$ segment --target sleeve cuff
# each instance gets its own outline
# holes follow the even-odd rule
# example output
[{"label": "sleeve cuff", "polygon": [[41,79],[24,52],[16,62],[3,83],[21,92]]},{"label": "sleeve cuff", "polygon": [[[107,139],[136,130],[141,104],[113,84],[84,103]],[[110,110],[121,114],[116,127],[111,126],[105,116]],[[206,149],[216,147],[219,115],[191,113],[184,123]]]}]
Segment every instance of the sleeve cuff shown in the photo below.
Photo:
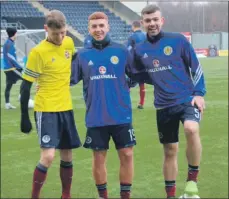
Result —
[{"label": "sleeve cuff", "polygon": [[204,96],[204,93],[203,93],[199,91],[195,91],[193,94],[193,96]]}]

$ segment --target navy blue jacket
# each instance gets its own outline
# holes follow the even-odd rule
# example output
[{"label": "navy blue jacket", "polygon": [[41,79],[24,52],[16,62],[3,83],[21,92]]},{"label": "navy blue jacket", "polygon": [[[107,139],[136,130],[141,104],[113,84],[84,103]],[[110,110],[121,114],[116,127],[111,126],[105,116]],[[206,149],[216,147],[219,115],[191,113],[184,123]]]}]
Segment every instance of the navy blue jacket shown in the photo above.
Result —
[{"label": "navy blue jacket", "polygon": [[14,41],[9,38],[8,38],[4,44],[3,47],[3,58],[4,70],[13,70],[17,68],[22,68],[22,66],[18,63],[16,53],[15,45]]},{"label": "navy blue jacket", "polygon": [[132,53],[133,59],[132,66],[140,72],[142,72],[141,78],[144,82],[149,84],[154,85],[154,104],[156,108],[164,108],[191,101],[194,95],[204,96],[206,92],[204,77],[202,68],[200,63],[192,46],[186,38],[182,34],[176,33],[171,33],[161,32],[160,34],[154,37],[149,37],[147,34],[147,40],[144,42],[136,45],[135,48],[129,49]]},{"label": "navy blue jacket", "polygon": [[132,112],[130,95],[130,91],[126,77],[126,75],[130,77],[131,73],[131,69],[129,64],[131,60],[130,53],[124,45],[110,41],[106,47],[102,49],[95,48],[92,43],[84,48],[79,50],[76,59],[72,63],[72,68],[71,85],[77,84],[81,80],[83,80],[84,99],[86,104],[86,127],[94,127],[123,124],[132,122]]},{"label": "navy blue jacket", "polygon": [[139,30],[138,30],[134,32],[133,33],[128,39],[127,47],[132,46],[130,47],[135,47],[135,45],[142,42],[146,40],[146,35],[143,31]]}]

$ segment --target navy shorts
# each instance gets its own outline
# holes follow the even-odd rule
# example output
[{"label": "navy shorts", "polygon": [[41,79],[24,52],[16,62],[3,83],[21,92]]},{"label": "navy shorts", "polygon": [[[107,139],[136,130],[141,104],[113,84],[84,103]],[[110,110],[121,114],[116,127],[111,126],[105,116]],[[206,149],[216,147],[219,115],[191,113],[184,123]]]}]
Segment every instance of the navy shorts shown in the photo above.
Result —
[{"label": "navy shorts", "polygon": [[24,69],[20,68],[21,69],[17,68],[16,70],[4,71],[6,76],[6,84],[15,84],[18,80],[22,80],[22,70]]},{"label": "navy shorts", "polygon": [[39,139],[39,143],[42,149],[43,148],[47,148],[66,149],[71,149],[80,147],[81,145],[80,139],[77,131],[74,119],[74,115],[72,110],[68,110],[70,111],[56,112],[35,112],[35,120]]},{"label": "navy shorts", "polygon": [[87,129],[87,133],[86,138],[84,145],[85,148],[89,148],[95,150],[105,150],[109,149],[109,143],[111,136],[113,140],[117,150],[124,148],[130,147],[136,145],[136,140],[133,127],[132,128],[132,124],[128,123],[129,124],[114,125],[99,127],[91,127]]},{"label": "navy shorts", "polygon": [[160,142],[164,144],[169,143],[175,143],[179,141],[179,126],[180,120],[183,124],[185,120],[190,120],[195,121],[199,123],[201,119],[201,114],[197,107],[191,105],[191,102],[187,102],[182,104],[171,107],[166,108],[157,110],[157,123],[159,138]]}]

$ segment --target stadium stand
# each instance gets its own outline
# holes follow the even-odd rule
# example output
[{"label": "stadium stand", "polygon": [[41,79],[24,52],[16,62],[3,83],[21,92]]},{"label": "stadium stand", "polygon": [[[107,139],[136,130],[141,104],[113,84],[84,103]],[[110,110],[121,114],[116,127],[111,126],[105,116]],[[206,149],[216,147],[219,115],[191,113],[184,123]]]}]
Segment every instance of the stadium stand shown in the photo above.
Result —
[{"label": "stadium stand", "polygon": [[[217,2],[210,3],[206,5],[196,5],[192,2],[185,2],[178,4],[174,4],[168,1],[169,2],[158,2],[158,5],[161,7],[166,20],[164,27],[164,31],[181,32],[204,32],[223,31],[228,32],[228,8],[223,3]],[[66,15],[69,26],[70,25],[81,34],[86,37],[87,33],[87,19],[90,14],[96,11],[100,11],[104,12],[108,15],[110,22],[111,32],[110,34],[113,40],[120,42],[126,41],[131,31],[131,26],[129,25],[118,16],[107,9],[97,1],[37,1],[48,9],[59,9]],[[44,13],[40,11],[27,1],[1,1],[1,28],[5,29],[7,22],[15,22],[19,21],[27,27],[31,29],[36,29],[43,28],[43,23]]]},{"label": "stadium stand", "polygon": [[100,11],[105,13],[108,15],[111,29],[110,36],[111,34],[112,39],[122,42],[126,40],[128,37],[131,31],[131,26],[122,21],[120,17],[116,16],[97,2],[89,1],[68,1],[64,2],[58,1],[42,1],[43,6],[51,10],[53,9],[57,9],[62,11],[66,16],[69,24],[70,25],[76,29],[79,33],[84,35],[85,37],[88,33],[88,16],[94,12],[96,11]]},{"label": "stadium stand", "polygon": [[[55,9],[61,10],[65,14],[67,18],[68,24],[78,31],[82,35],[86,36],[88,32],[87,26],[87,22],[88,16],[92,13],[96,11],[100,11],[104,12],[108,15],[110,22],[111,30],[111,34],[112,39],[117,40],[115,41],[121,42],[125,41],[128,37],[131,31],[131,26],[126,23],[127,22],[122,21],[120,17],[112,13],[97,2],[93,1],[88,2],[86,1],[76,1],[78,2],[70,1],[63,2],[59,1],[38,1],[45,7],[50,10]],[[25,18],[30,17],[34,17],[43,18],[44,14],[37,9],[32,6],[31,4],[26,1],[5,1],[1,3],[1,17],[23,17]],[[1,26],[5,27],[7,21],[1,21]]]},{"label": "stadium stand", "polygon": [[31,4],[26,1],[2,1],[1,4],[1,17],[44,17],[44,15],[43,13],[38,11],[38,9],[34,8]]}]

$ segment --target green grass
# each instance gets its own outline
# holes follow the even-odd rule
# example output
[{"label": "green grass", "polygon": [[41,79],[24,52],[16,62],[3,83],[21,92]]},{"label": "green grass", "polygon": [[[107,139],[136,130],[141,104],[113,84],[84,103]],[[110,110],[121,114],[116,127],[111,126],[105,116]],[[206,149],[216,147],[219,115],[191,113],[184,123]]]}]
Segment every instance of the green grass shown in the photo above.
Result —
[{"label": "green grass", "polygon": [[[203,153],[199,177],[199,184],[200,196],[203,198],[228,198],[228,62],[228,58],[209,58],[207,59],[201,59],[205,74],[207,91],[206,102],[207,106],[201,126],[201,136],[203,147]],[[34,123],[33,124],[33,132],[29,135],[25,135],[20,132],[19,119],[20,121],[19,106],[17,99],[20,83],[14,86],[11,96],[11,103],[19,107],[15,110],[4,110],[4,94],[5,78],[4,73],[1,73],[1,102],[1,192],[1,198],[26,198],[30,197],[33,170],[38,162],[40,150]],[[155,110],[153,107],[153,89],[147,85],[145,110],[140,110],[136,109],[139,98],[138,91],[138,87],[132,89],[131,94],[132,96],[134,125],[138,144],[135,149],[135,175],[133,184],[132,195],[133,198],[165,198],[162,170],[163,152],[158,140],[155,116]],[[72,197],[77,198],[92,198],[97,196],[95,187],[91,173],[91,151],[81,148],[74,151],[74,173],[72,189]],[[119,190],[118,173],[119,165],[117,153],[111,141],[108,157],[108,189],[110,197],[119,198]],[[59,177],[59,156],[57,152],[55,161],[49,170],[47,180],[42,190],[41,196],[47,198],[59,198],[61,193],[61,187]],[[73,87],[72,91],[76,123],[82,142],[84,141],[86,129],[84,125],[85,106],[82,97],[82,84]],[[187,165],[185,157],[185,141],[182,126],[180,127],[179,173],[177,179],[177,196],[182,194],[187,173]],[[30,115],[33,122],[32,110]]]}]

